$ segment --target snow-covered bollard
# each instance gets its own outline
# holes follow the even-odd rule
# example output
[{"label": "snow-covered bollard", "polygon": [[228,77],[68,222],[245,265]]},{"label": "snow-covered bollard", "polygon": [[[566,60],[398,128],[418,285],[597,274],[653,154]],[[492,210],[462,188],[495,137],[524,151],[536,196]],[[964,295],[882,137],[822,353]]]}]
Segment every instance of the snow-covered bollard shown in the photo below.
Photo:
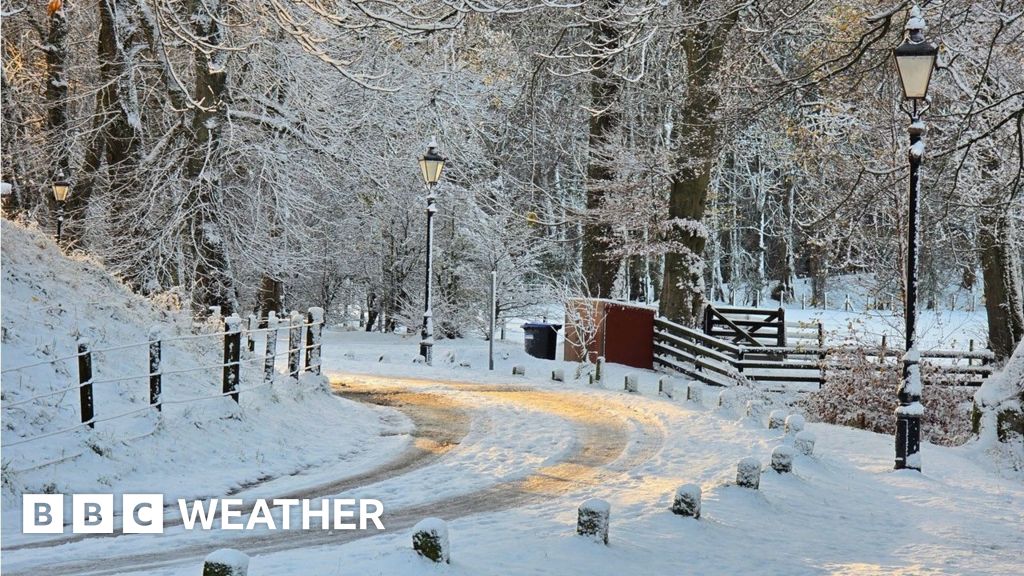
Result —
[{"label": "snow-covered bollard", "polygon": [[412,539],[414,552],[435,562],[450,563],[450,545],[446,521],[436,518],[428,518],[421,521],[414,526]]},{"label": "snow-covered bollard", "polygon": [[808,456],[812,456],[815,447],[816,437],[812,432],[805,430],[795,435],[794,446],[801,454]]},{"label": "snow-covered bollard", "polygon": [[699,385],[695,384],[689,384],[687,388],[687,393],[686,400],[690,402],[698,403],[698,404],[702,403],[702,393],[703,389]]},{"label": "snow-covered bollard", "polygon": [[517,376],[525,376],[526,372],[525,366],[521,365],[515,365],[512,370],[512,375]]},{"label": "snow-covered bollard", "polygon": [[805,425],[805,418],[799,414],[791,414],[785,418],[785,430],[786,434],[794,435],[802,431]]},{"label": "snow-covered bollard", "polygon": [[607,545],[609,528],[610,508],[609,502],[595,498],[586,500],[579,506],[578,511],[577,533]]},{"label": "snow-covered bollard", "polygon": [[658,388],[659,395],[663,395],[671,399],[674,397],[674,383],[669,376],[661,376],[658,381],[659,390]]},{"label": "snow-covered bollard", "polygon": [[560,382],[564,382],[565,380],[564,370],[560,369],[552,370],[551,377],[552,381]]},{"label": "snow-covered bollard", "polygon": [[592,383],[596,385],[603,385],[604,377],[604,371],[605,358],[602,356],[598,356],[596,360]]},{"label": "snow-covered bollard", "polygon": [[746,488],[757,489],[759,488],[761,469],[761,463],[757,458],[751,457],[741,459],[737,466],[737,475],[736,482],[738,486]]},{"label": "snow-covered bollard", "polygon": [[787,415],[785,411],[781,410],[774,410],[769,413],[768,428],[771,429],[782,429],[784,428]]},{"label": "snow-covered bollard", "polygon": [[794,450],[791,446],[785,445],[779,445],[772,451],[771,460],[771,466],[777,473],[791,473],[794,455]]},{"label": "snow-covered bollard", "polygon": [[674,514],[692,517],[696,519],[700,519],[701,509],[701,498],[702,494],[701,487],[695,484],[686,484],[676,489],[671,509]]},{"label": "snow-covered bollard", "polygon": [[753,400],[749,400],[746,404],[745,409],[745,413],[747,417],[756,418],[763,418],[764,409],[764,405],[759,401]]},{"label": "snow-covered bollard", "polygon": [[638,376],[634,374],[626,374],[624,382],[624,391],[631,393],[638,393]]},{"label": "snow-covered bollard", "polygon": [[215,551],[206,556],[204,561],[203,576],[247,576],[249,560],[247,555],[237,550],[224,548]]}]

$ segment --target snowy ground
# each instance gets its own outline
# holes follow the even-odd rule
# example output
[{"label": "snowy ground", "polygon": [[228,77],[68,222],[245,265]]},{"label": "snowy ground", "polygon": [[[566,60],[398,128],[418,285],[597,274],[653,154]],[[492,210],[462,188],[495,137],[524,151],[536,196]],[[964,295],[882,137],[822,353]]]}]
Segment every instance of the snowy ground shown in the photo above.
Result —
[{"label": "snowy ground", "polygon": [[[251,553],[250,576],[377,574],[785,574],[1024,574],[1024,476],[1003,469],[978,447],[923,446],[924,473],[892,471],[893,440],[888,436],[823,424],[807,425],[818,438],[815,456],[796,458],[793,475],[764,471],[759,492],[734,486],[736,462],[751,455],[766,464],[773,447],[793,441],[757,417],[744,416],[745,399],[730,392],[720,407],[717,389],[703,388],[703,403],[685,401],[685,382],[677,380],[674,399],[657,395],[656,373],[609,364],[604,386],[590,386],[575,364],[529,358],[522,350],[521,331],[510,325],[507,341],[496,342],[496,370],[488,372],[483,340],[438,341],[433,368],[412,362],[419,338],[332,329],[325,331],[323,361],[337,397],[320,390],[315,380],[298,385],[285,380],[244,395],[240,409],[218,402],[186,413],[165,412],[165,424],[152,433],[145,415],[100,435],[83,432],[54,436],[37,448],[7,443],[75,423],[74,403],[34,406],[38,414],[4,412],[3,573],[8,574],[109,574],[194,575],[207,553],[227,545]],[[49,481],[57,491],[166,492],[169,498],[234,494],[246,498],[290,495],[374,498],[384,502],[386,532],[267,532],[185,531],[169,511],[166,534],[105,537],[21,535],[19,491],[43,489]],[[174,330],[174,322],[113,284],[93,265],[58,259],[43,241],[28,234],[15,250],[4,224],[4,369],[57,355],[72,345],[75,329],[99,341],[142,340],[152,322]],[[430,515],[450,521],[453,564],[438,567],[414,555],[410,545],[410,526]],[[574,535],[576,505],[592,496],[612,503],[611,543],[607,548]],[[51,369],[15,379],[4,373],[4,405],[45,392],[68,373]],[[674,489],[685,482],[702,486],[704,516],[699,520],[677,518],[668,509]],[[118,409],[146,404],[145,385],[128,383],[101,398]],[[961,341],[978,323],[950,317],[936,333]],[[215,376],[178,381],[178,393],[199,394],[217,382]],[[202,350],[183,348],[178,366],[203,363]],[[640,376],[640,394],[621,392],[626,373]],[[79,304],[20,311],[36,299]],[[136,371],[126,362],[108,362],[108,377]],[[866,316],[824,311],[830,324]],[[550,372],[563,368],[567,382],[551,382]],[[526,366],[526,377],[511,376],[513,365]],[[51,464],[55,452],[71,454]],[[105,451],[91,451],[98,438]],[[125,434],[146,434],[125,442]]]},{"label": "snowy ground", "polygon": [[[221,337],[192,338],[189,319],[160,309],[126,290],[92,261],[63,258],[48,237],[3,220],[2,413],[3,544],[21,542],[19,509],[21,492],[165,492],[170,499],[214,496],[287,477],[293,482],[315,482],[316,469],[343,463],[348,472],[372,468],[380,458],[403,451],[408,443],[411,424],[400,414],[332,396],[321,379],[309,377],[297,383],[282,377],[269,386],[262,383],[262,362],[242,362],[239,404],[217,395],[221,390]],[[81,427],[77,381],[76,336],[88,339],[93,350],[144,343],[94,354],[94,398],[97,423],[94,430]],[[163,411],[158,414],[149,406],[147,339],[151,326],[158,326],[162,338],[187,338],[165,343],[163,351]]]}]

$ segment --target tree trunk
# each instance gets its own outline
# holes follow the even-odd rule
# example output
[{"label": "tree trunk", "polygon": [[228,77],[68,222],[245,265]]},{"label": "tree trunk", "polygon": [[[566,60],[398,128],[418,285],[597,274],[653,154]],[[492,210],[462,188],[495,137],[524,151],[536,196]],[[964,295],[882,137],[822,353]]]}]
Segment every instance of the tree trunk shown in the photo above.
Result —
[{"label": "tree trunk", "polygon": [[695,326],[701,318],[704,303],[703,254],[706,238],[701,222],[708,194],[712,164],[717,155],[718,136],[714,116],[720,101],[719,90],[714,81],[720,68],[726,36],[736,21],[737,13],[733,12],[720,23],[686,31],[683,35],[682,46],[687,66],[687,98],[674,125],[680,126],[680,148],[676,158],[675,172],[671,178],[669,213],[671,227],[666,233],[673,249],[666,254],[664,282],[660,303],[662,315],[674,321]]},{"label": "tree trunk", "polygon": [[621,0],[613,0],[602,4],[603,9],[591,26],[593,49],[600,54],[592,59],[592,78],[590,83],[591,105],[588,139],[589,149],[587,169],[586,198],[587,215],[583,229],[582,252],[582,273],[591,296],[611,297],[619,262],[610,255],[612,228],[600,214],[606,192],[614,177],[613,172],[601,156],[600,149],[608,143],[618,121],[618,114],[614,110],[619,90],[618,80],[610,76],[613,59],[605,54],[618,48],[619,32],[611,22],[618,10]]},{"label": "tree trunk", "polygon": [[1015,246],[1015,221],[1009,209],[1000,211],[989,209],[982,214],[979,234],[984,290],[989,329],[989,346],[1000,360],[1008,358],[1024,336],[1024,278],[1019,246]]},{"label": "tree trunk", "polygon": [[[222,314],[227,315],[235,311],[237,306],[229,271],[223,231],[219,223],[222,217],[220,197],[222,192],[217,168],[213,167],[219,163],[217,155],[223,126],[226,121],[227,78],[226,69],[227,51],[215,49],[196,50],[194,63],[195,83],[194,100],[200,104],[193,112],[191,125],[192,139],[191,153],[186,166],[186,181],[192,184],[189,196],[191,217],[189,224],[195,259],[193,302],[197,312],[203,314],[209,306],[220,306]],[[205,44],[215,47],[220,46],[224,39],[222,27],[224,15],[219,3],[212,3],[214,13],[203,0],[192,0],[193,34]]]},{"label": "tree trunk", "polygon": [[784,218],[783,243],[783,255],[780,279],[781,294],[784,302],[793,302],[795,292],[796,264],[795,258],[796,248],[795,215],[796,179],[794,175],[788,174],[783,177],[783,212]]}]

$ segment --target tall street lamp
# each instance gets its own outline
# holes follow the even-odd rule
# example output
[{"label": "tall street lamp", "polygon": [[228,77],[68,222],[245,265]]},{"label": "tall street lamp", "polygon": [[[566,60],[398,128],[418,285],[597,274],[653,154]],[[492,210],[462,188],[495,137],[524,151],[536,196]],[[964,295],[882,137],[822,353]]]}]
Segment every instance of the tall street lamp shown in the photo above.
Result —
[{"label": "tall street lamp", "polygon": [[922,384],[916,340],[917,294],[917,263],[920,181],[920,171],[925,149],[923,138],[926,128],[920,116],[927,107],[926,102],[927,91],[939,48],[924,38],[926,24],[919,7],[912,6],[906,26],[907,38],[893,52],[905,99],[911,102],[909,131],[910,143],[908,154],[910,169],[908,238],[907,245],[905,323],[906,351],[904,356],[902,380],[898,390],[895,468],[920,470],[920,423],[924,411],[921,402]]},{"label": "tall street lamp", "polygon": [[58,206],[57,217],[57,227],[56,238],[58,245],[61,243],[64,215],[65,203],[70,191],[70,185],[65,176],[63,170],[60,170],[56,176],[52,184],[52,191]]},{"label": "tall street lamp", "polygon": [[424,316],[422,330],[422,339],[420,345],[420,354],[428,366],[432,363],[433,330],[432,311],[432,251],[433,237],[432,220],[436,210],[435,202],[436,198],[435,187],[440,178],[446,159],[438,154],[436,138],[432,138],[425,155],[418,160],[424,181],[428,187],[427,202],[427,234],[426,257],[425,300]]}]

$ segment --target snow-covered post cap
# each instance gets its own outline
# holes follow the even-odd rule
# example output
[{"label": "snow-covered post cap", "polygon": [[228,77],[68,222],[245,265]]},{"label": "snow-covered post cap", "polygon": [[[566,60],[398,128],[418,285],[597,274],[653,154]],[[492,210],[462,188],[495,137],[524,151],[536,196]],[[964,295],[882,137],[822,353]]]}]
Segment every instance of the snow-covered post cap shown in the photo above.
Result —
[{"label": "snow-covered post cap", "polygon": [[289,316],[290,326],[299,326],[304,323],[304,319],[302,314],[297,310],[292,310]]},{"label": "snow-covered post cap", "polygon": [[417,523],[413,528],[413,549],[420,555],[434,562],[450,563],[450,544],[447,525],[444,520],[437,518],[427,518]]},{"label": "snow-covered post cap", "polygon": [[226,328],[226,332],[231,333],[240,332],[242,319],[237,313],[234,313],[224,319]]},{"label": "snow-covered post cap", "polygon": [[759,485],[761,470],[761,462],[757,458],[751,457],[746,457],[739,461],[737,468],[737,477],[736,482],[738,486],[746,488],[758,489]]},{"label": "snow-covered post cap", "polygon": [[780,445],[773,449],[771,457],[771,466],[777,473],[788,473],[792,471],[792,466],[794,455],[794,450],[791,446],[785,445]]},{"label": "snow-covered post cap", "polygon": [[674,514],[692,517],[696,519],[700,519],[702,491],[700,486],[695,484],[686,484],[676,489],[671,509]]},{"label": "snow-covered post cap", "polygon": [[813,453],[816,441],[816,437],[811,431],[804,430],[797,434],[794,441],[794,447],[802,454],[806,456],[811,456]]},{"label": "snow-covered post cap", "polygon": [[233,549],[223,548],[215,551],[206,556],[204,563],[203,576],[247,576],[249,561],[249,556],[237,550]]},{"label": "snow-covered post cap", "polygon": [[772,410],[769,416],[768,427],[770,429],[783,429],[787,418],[787,414],[783,409]]},{"label": "snow-covered post cap", "polygon": [[319,307],[308,307],[308,313],[313,323],[320,323],[324,322],[325,312],[323,308]]},{"label": "snow-covered post cap", "polygon": [[267,327],[272,330],[278,327],[279,320],[275,311],[269,311],[267,314]]},{"label": "snow-covered post cap", "polygon": [[605,500],[594,498],[584,501],[578,508],[578,514],[577,531],[578,535],[584,536],[607,545],[608,539],[610,512],[610,504]]}]

